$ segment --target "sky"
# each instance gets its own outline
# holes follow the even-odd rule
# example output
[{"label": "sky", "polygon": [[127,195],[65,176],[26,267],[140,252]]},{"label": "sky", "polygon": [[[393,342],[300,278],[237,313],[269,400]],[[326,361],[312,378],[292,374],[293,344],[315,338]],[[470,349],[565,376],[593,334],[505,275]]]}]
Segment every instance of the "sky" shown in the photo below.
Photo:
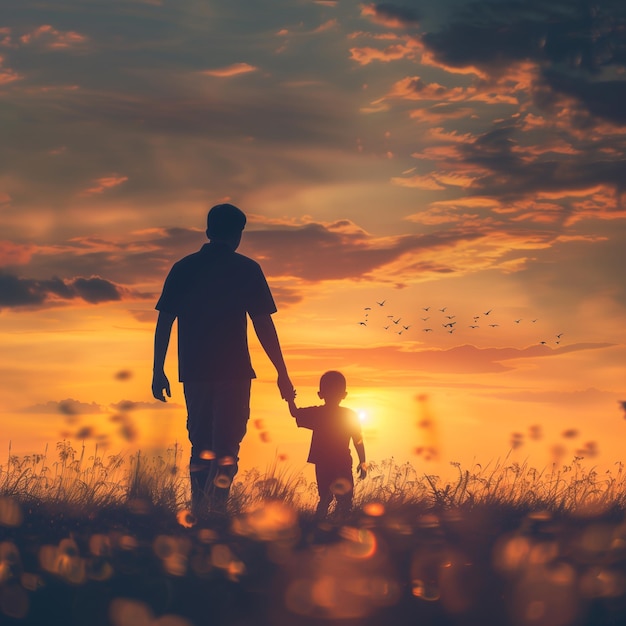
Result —
[{"label": "sky", "polygon": [[[64,440],[113,453],[138,448],[156,451],[187,442],[184,401],[176,373],[175,334],[165,367],[174,388],[168,404],[156,403],[150,392],[155,304],[171,264],[203,246],[206,211],[217,202],[233,202],[249,215],[240,251],[260,262],[279,307],[274,319],[300,405],[318,404],[317,383],[324,370],[339,369],[349,381],[345,405],[359,411],[369,460],[412,464],[419,472],[442,474],[497,462],[568,463],[575,457],[610,470],[623,459],[626,343],[626,207],[626,7],[622,1],[510,0],[369,3],[350,0],[228,0],[0,0],[0,454],[33,454]],[[275,372],[250,331],[254,370],[251,422],[241,450],[241,466],[305,471],[310,433],[296,427],[276,389]]]}]

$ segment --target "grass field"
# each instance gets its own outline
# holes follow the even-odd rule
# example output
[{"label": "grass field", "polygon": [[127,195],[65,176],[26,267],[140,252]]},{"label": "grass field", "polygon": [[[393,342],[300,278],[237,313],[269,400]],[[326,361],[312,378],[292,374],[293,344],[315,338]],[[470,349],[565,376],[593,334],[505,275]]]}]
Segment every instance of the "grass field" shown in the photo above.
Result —
[{"label": "grass field", "polygon": [[188,481],[180,449],[175,445],[161,456],[98,454],[63,441],[52,452],[7,460],[0,468],[0,624],[118,626],[289,625],[293,624],[392,625],[494,625],[546,626],[626,624],[626,484],[621,464],[601,476],[577,457],[568,465],[555,465],[541,471],[509,460],[466,469],[456,464],[457,479],[447,483],[390,460],[370,464],[368,479],[357,484],[354,509],[348,519],[313,520],[316,488],[300,475],[277,470],[240,472],[233,486],[227,515],[210,514],[196,520],[187,509]]}]

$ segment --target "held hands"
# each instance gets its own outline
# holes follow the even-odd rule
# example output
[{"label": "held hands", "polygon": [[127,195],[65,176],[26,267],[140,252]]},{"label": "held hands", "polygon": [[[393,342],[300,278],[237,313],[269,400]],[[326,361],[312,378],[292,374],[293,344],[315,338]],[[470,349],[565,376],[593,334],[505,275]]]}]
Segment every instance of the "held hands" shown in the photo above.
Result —
[{"label": "held hands", "polygon": [[163,402],[167,401],[165,397],[164,390],[168,397],[171,397],[170,383],[163,371],[156,371],[153,373],[152,386],[152,393],[154,398]]},{"label": "held hands", "polygon": [[294,399],[296,394],[295,390],[287,374],[286,373],[278,376],[277,384],[281,395],[281,398],[287,401]]}]

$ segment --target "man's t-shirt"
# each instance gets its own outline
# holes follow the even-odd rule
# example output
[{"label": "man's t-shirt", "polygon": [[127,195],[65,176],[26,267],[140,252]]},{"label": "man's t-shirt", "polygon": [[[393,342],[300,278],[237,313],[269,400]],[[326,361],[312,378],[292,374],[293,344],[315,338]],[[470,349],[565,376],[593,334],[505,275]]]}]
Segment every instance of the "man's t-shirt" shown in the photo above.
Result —
[{"label": "man's t-shirt", "polygon": [[316,464],[322,463],[328,466],[351,463],[351,458],[349,446],[351,438],[355,443],[361,441],[361,429],[357,414],[347,407],[323,405],[299,408],[297,412],[296,422],[299,427],[307,428],[313,430],[310,451],[307,461]]},{"label": "man's t-shirt", "polygon": [[256,262],[219,243],[206,244],[197,252],[186,257],[175,263],[166,279],[161,296],[156,305],[157,310],[175,315],[178,319],[178,341],[179,381],[201,381],[247,379],[256,377],[251,365],[247,339],[247,314],[252,316],[276,313],[276,307],[262,270]]}]

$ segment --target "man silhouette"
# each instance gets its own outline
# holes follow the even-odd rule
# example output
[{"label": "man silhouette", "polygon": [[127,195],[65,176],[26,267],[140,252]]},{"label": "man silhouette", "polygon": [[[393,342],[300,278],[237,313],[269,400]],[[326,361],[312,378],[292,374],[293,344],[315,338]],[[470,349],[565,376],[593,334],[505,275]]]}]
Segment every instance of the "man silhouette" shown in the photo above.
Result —
[{"label": "man silhouette", "polygon": [[251,381],[256,376],[251,364],[247,340],[247,314],[251,318],[257,337],[278,374],[278,387],[283,398],[293,397],[294,392],[287,371],[272,317],[276,307],[262,270],[255,261],[235,252],[239,245],[246,222],[246,215],[232,204],[218,204],[208,212],[206,233],[209,241],[197,252],[185,257],[173,265],[165,281],[161,296],[156,305],[159,314],[155,330],[152,393],[156,399],[166,402],[164,391],[171,398],[170,384],[163,369],[174,320],[178,318],[178,352],[179,380],[183,383],[187,412],[187,427],[191,444],[190,474],[193,511],[197,511],[203,499],[210,507],[224,510],[232,480],[236,474],[240,444],[245,434],[250,411],[249,405]]}]

